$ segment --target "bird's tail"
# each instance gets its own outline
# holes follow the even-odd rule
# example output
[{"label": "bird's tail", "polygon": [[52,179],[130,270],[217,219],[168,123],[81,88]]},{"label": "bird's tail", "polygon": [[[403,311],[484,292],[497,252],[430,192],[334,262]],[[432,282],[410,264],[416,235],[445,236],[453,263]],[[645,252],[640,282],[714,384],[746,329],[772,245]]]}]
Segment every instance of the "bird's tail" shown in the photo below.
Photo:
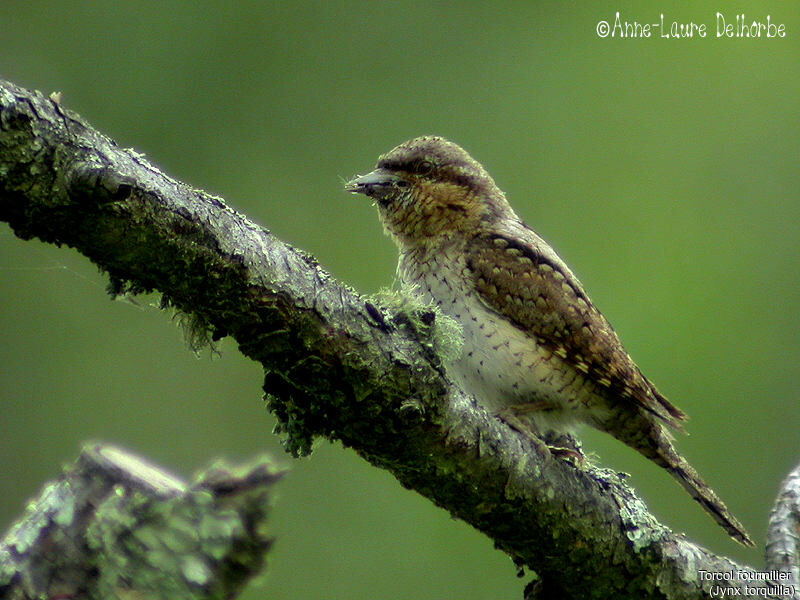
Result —
[{"label": "bird's tail", "polygon": [[745,546],[752,547],[754,544],[742,524],[732,515],[723,502],[705,482],[690,464],[676,451],[671,441],[669,433],[659,424],[654,424],[651,440],[657,443],[656,448],[651,448],[656,456],[650,456],[646,451],[641,452],[646,455],[668,471],[675,479],[733,539]]},{"label": "bird's tail", "polygon": [[743,526],[731,513],[715,493],[702,479],[686,460],[679,456],[678,464],[664,466],[676,480],[733,539],[745,546],[751,547],[755,545]]}]

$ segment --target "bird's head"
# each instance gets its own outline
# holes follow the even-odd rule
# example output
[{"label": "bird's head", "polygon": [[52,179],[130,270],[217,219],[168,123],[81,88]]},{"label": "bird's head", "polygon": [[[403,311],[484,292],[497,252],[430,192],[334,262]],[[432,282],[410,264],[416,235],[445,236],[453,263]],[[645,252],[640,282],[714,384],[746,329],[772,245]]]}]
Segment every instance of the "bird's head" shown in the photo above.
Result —
[{"label": "bird's head", "polygon": [[401,247],[435,244],[458,235],[468,235],[477,231],[485,224],[512,212],[504,197],[484,168],[459,146],[441,137],[426,136],[410,140],[379,157],[375,170],[348,182],[344,188],[350,192],[363,194],[375,200],[381,220],[386,230]]}]

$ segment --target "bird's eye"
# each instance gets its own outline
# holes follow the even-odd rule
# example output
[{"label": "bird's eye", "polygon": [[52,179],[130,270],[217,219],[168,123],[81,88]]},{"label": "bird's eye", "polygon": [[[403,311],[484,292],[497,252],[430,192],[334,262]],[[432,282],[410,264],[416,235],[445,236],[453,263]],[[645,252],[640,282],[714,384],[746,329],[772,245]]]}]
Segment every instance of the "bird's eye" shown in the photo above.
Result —
[{"label": "bird's eye", "polygon": [[428,175],[433,171],[434,167],[433,163],[427,160],[420,160],[415,166],[415,172],[421,175]]}]

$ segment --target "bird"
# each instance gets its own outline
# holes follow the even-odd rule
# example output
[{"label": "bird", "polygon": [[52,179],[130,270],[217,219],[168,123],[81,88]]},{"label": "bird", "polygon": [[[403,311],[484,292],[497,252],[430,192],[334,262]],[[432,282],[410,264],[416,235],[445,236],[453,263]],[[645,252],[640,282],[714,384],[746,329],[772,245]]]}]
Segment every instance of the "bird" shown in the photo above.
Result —
[{"label": "bird", "polygon": [[569,435],[581,423],[609,434],[666,470],[733,539],[746,546],[754,546],[746,530],[675,447],[672,430],[682,432],[687,415],[669,401],[648,380],[624,348],[616,332],[588,296],[582,284],[556,252],[519,218],[488,172],[460,146],[442,137],[425,135],[405,142],[379,157],[375,170],[346,182],[344,190],[373,199],[381,223],[398,248],[397,278],[402,285],[461,324],[464,339],[461,356],[445,365],[447,376],[487,408],[518,430],[520,423],[535,439],[548,439],[547,435]]}]

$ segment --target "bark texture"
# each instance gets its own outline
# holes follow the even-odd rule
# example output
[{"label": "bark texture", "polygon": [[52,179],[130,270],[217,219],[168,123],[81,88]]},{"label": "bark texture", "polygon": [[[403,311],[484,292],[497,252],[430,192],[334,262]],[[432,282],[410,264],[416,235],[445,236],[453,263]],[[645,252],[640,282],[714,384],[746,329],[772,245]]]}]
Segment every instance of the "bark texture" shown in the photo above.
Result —
[{"label": "bark texture", "polygon": [[75,462],[56,480],[45,485],[39,497],[30,503],[25,514],[0,543],[0,597],[7,600],[30,600],[42,598],[87,598],[91,599],[134,598],[203,600],[235,597],[252,577],[262,571],[271,542],[266,529],[271,487],[282,475],[266,456],[236,467],[220,462],[208,467],[190,486],[124,450],[106,445],[88,445]]}]

